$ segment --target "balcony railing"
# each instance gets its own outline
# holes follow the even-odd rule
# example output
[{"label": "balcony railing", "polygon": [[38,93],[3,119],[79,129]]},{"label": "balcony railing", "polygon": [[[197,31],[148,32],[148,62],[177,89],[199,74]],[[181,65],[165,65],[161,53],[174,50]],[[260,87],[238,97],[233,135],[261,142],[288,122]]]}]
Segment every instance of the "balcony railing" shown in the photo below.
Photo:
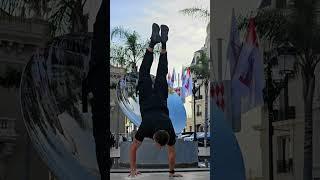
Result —
[{"label": "balcony railing", "polygon": [[15,119],[6,118],[0,117],[0,139],[8,139],[8,138],[10,139],[15,137],[16,136],[15,127]]},{"label": "balcony railing", "polygon": [[203,99],[203,96],[201,95],[199,96],[195,96],[195,100],[199,100]]},{"label": "balcony railing", "polygon": [[288,173],[293,171],[293,161],[291,158],[287,160],[277,160],[277,172],[280,173]]},{"label": "balcony railing", "polygon": [[[285,117],[285,113],[284,115],[285,112],[282,110],[274,110],[273,113],[274,117],[274,121],[281,121],[291,119],[295,119],[296,117],[296,113],[295,106],[290,106],[289,105],[287,114]],[[285,118],[286,116],[288,117],[286,118]]]}]

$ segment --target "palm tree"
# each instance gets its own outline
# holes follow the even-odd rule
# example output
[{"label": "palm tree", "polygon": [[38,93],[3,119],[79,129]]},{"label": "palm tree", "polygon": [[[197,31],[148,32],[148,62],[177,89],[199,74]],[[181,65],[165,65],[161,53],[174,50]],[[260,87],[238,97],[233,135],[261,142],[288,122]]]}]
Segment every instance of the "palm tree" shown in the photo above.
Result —
[{"label": "palm tree", "polygon": [[143,53],[145,49],[146,45],[139,42],[139,38],[140,38],[139,34],[135,31],[131,32],[131,31],[122,27],[116,27],[112,29],[111,35],[111,39],[115,38],[113,37],[118,37],[123,40],[124,40],[125,44],[125,48],[127,52],[127,54],[126,54],[130,65],[135,69],[136,67],[137,62],[143,57]]},{"label": "palm tree", "polygon": [[18,15],[18,14],[20,11],[23,5],[22,6],[23,1],[21,0],[0,0],[0,10],[1,10],[5,12],[9,15]]},{"label": "palm tree", "polygon": [[[191,70],[193,69],[194,73],[203,77],[204,81],[205,89],[205,148],[206,146],[207,135],[208,127],[208,94],[209,74],[209,61],[204,52],[201,52],[201,56],[198,62],[202,63],[202,66],[197,66],[197,65],[192,67]],[[210,18],[210,11],[207,9],[202,8],[198,7],[191,7],[193,8],[188,8],[180,10],[179,12],[185,15],[186,15],[202,19],[206,21],[207,22],[209,22]]]},{"label": "palm tree", "polygon": [[84,7],[87,1],[88,0],[59,0],[52,4],[53,8],[48,19],[55,29],[54,30],[54,34],[62,34],[68,32],[72,33],[79,32],[87,32],[88,30],[88,14],[84,14]]},{"label": "palm tree", "polygon": [[315,88],[315,71],[317,66],[320,61],[320,34],[318,33],[320,29],[320,25],[318,20],[320,16],[318,9],[319,9],[319,2],[311,0],[292,0],[287,10],[259,10],[255,19],[257,26],[257,30],[260,36],[268,40],[271,46],[276,47],[282,43],[288,41],[294,46],[296,55],[295,56],[296,63],[298,64],[298,69],[302,79],[302,91],[304,99],[304,117],[305,123],[304,146],[304,167],[303,172],[304,180],[312,180],[312,173],[313,163],[312,165],[313,143],[312,137],[313,131],[313,120],[312,116],[313,112],[313,100]]},{"label": "palm tree", "polygon": [[[28,12],[29,16],[33,16],[38,18],[42,18],[45,19],[48,14],[52,9],[49,7],[52,0],[23,0],[24,4],[25,2],[25,7],[23,7],[24,11],[28,10]],[[21,12],[22,17],[23,16],[27,16],[27,12]]]},{"label": "palm tree", "polygon": [[208,9],[204,9],[199,7],[191,7],[193,8],[188,8],[180,10],[179,12],[185,15],[192,16],[197,18],[204,19],[206,21],[208,21],[210,18],[210,11]]},{"label": "palm tree", "polygon": [[111,45],[111,51],[110,51],[112,63],[113,64],[118,67],[119,65],[122,69],[123,68],[127,69],[128,67],[127,68],[128,63],[127,61],[126,52],[125,48],[121,46],[117,46],[113,45],[112,47]]},{"label": "palm tree", "polygon": [[40,18],[49,22],[51,26],[50,29],[52,37],[66,33],[87,32],[88,30],[88,14],[84,14],[84,7],[88,0],[0,0],[0,8],[9,14],[9,15],[22,17],[27,18],[33,17]]}]

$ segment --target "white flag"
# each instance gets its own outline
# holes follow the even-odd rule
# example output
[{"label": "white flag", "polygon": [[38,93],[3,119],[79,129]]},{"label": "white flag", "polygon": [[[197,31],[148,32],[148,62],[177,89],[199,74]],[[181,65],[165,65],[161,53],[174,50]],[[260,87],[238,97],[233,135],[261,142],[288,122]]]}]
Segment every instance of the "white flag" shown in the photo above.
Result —
[{"label": "white flag", "polygon": [[185,76],[183,81],[182,88],[183,97],[186,97],[192,95],[192,91],[193,85],[192,78],[190,70],[190,68],[188,68],[187,71],[186,76]]},{"label": "white flag", "polygon": [[235,73],[232,79],[232,83],[233,89],[236,89],[238,94],[241,98],[241,112],[246,112],[251,109],[259,105],[263,104],[263,95],[262,93],[264,85],[263,65],[261,53],[259,49],[258,41],[258,37],[256,32],[256,28],[252,17],[249,22],[246,39],[241,50],[238,64],[236,67]]}]

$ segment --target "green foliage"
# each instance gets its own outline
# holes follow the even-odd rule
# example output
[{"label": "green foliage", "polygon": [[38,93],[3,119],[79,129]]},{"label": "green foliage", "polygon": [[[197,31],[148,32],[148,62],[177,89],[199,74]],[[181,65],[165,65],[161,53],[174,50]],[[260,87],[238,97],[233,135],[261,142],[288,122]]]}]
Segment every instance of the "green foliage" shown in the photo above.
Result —
[{"label": "green foliage", "polygon": [[[261,40],[266,40],[270,42],[271,44],[275,45],[281,43],[279,42],[283,42],[287,35],[287,30],[288,22],[283,12],[276,9],[267,9],[265,10],[259,10],[256,15],[255,17],[255,21],[258,35]],[[245,31],[247,28],[250,16],[251,15],[245,16],[241,16],[241,14],[238,18],[238,26],[240,31]]]},{"label": "green foliage", "polygon": [[133,31],[133,32],[120,26],[112,29],[111,34],[111,39],[117,37],[124,41],[124,47],[122,48],[125,53],[124,57],[126,58],[126,62],[128,62],[127,66],[136,65],[137,62],[142,59],[143,55],[144,52],[146,47],[146,43],[141,43],[139,34],[135,31]]},{"label": "green foliage", "polygon": [[[260,39],[267,40],[270,44],[270,46],[276,47],[285,42],[288,41],[293,44],[298,54],[305,56],[305,55],[318,54],[320,51],[320,36],[319,32],[320,28],[319,22],[317,20],[319,13],[317,9],[317,1],[311,1],[293,0],[288,9],[272,9],[258,10],[254,19],[257,27],[257,32]],[[248,24],[248,20],[250,17],[250,15],[246,16],[238,16],[238,26],[240,30],[245,30]],[[299,57],[304,59],[309,57]]]},{"label": "green foliage", "polygon": [[121,46],[112,45],[110,49],[111,51],[110,50],[111,58],[110,56],[111,60],[111,64],[115,66],[119,66],[123,68],[126,68],[127,64],[128,66],[128,61],[126,56],[126,52],[127,52],[125,48]]},{"label": "green foliage", "polygon": [[66,33],[83,32],[87,32],[88,15],[84,13],[84,7],[87,1],[88,0],[0,0],[0,8],[9,16],[16,16],[24,18],[31,18],[35,17],[44,20],[48,22],[50,27],[50,35],[53,37]]},{"label": "green foliage", "polygon": [[203,79],[209,79],[209,60],[205,52],[204,51],[200,51],[200,58],[198,59],[197,60],[196,64],[191,65],[190,68],[191,72],[196,75],[196,77]]},{"label": "green foliage", "polygon": [[191,7],[193,8],[188,8],[180,10],[179,12],[185,15],[192,16],[192,17],[204,19],[205,21],[209,21],[210,17],[210,13],[208,9],[206,9],[198,7]]}]

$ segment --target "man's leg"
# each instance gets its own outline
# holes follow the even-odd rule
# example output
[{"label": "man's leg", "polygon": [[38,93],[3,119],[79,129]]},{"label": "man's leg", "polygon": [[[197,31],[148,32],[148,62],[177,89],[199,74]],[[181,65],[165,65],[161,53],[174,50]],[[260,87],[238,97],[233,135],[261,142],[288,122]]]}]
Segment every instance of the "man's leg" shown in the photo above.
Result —
[{"label": "man's leg", "polygon": [[152,82],[150,74],[150,70],[153,60],[153,49],[149,48],[147,48],[141,65],[139,71],[138,89],[139,91],[139,99],[140,103],[146,99],[147,97],[151,96],[152,88]]},{"label": "man's leg", "polygon": [[141,107],[144,100],[152,95],[152,80],[150,75],[150,71],[153,60],[153,49],[155,45],[159,42],[160,42],[160,37],[159,33],[160,29],[158,25],[154,23],[152,26],[152,34],[150,39],[151,41],[148,48],[147,49],[145,54],[141,65],[139,71],[139,78],[138,83],[139,97],[140,107]]},{"label": "man's leg", "polygon": [[168,67],[167,54],[166,50],[162,49],[161,49],[159,61],[157,71],[155,82],[154,89],[160,96],[160,99],[166,101],[168,97],[168,85],[166,77],[168,72]]},{"label": "man's leg", "polygon": [[161,40],[162,48],[160,54],[159,62],[157,72],[154,89],[159,95],[162,102],[165,103],[167,102],[168,94],[168,86],[166,76],[168,72],[168,64],[166,47],[166,43],[168,39],[168,34],[169,28],[165,25],[161,25]]}]

